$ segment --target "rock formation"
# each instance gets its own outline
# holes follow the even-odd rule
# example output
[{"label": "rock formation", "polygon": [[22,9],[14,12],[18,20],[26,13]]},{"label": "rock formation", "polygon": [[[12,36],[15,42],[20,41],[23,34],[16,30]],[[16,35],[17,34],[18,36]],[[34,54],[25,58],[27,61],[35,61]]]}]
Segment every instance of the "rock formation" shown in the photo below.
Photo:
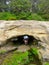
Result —
[{"label": "rock formation", "polygon": [[[2,21],[1,19],[0,24],[0,46],[5,44],[6,40],[14,36],[22,35],[26,34],[34,36],[36,39],[40,39],[41,41],[40,43],[39,41],[39,46],[41,46],[41,49],[40,47],[39,51],[41,54],[44,61],[47,60],[49,61],[49,22],[46,22],[42,21],[41,23],[41,21],[27,20],[23,20],[9,21]],[[1,47],[1,49],[2,49],[2,48]]]}]

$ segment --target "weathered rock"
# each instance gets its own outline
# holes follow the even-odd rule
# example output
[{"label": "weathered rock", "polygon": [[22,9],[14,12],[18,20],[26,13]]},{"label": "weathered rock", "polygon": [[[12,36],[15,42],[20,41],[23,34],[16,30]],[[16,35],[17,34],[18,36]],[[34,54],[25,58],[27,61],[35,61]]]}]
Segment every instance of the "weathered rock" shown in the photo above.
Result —
[{"label": "weathered rock", "polygon": [[[6,40],[14,36],[22,35],[26,34],[34,36],[36,39],[40,39],[42,42],[38,44],[42,46],[43,47],[39,49],[40,52],[43,58],[44,58],[44,55],[48,60],[49,58],[49,22],[47,22],[41,21],[43,22],[38,21],[30,20],[32,21],[26,20],[28,21],[24,20],[18,20],[14,21],[0,21],[0,45],[6,44],[2,42],[6,42]],[[48,54],[48,55],[47,56],[47,54]]]}]

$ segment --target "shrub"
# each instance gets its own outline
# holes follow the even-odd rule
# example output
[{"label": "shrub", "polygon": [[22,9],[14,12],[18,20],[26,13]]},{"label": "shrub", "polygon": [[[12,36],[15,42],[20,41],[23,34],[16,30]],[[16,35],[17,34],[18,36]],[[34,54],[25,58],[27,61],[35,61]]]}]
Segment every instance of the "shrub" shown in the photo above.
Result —
[{"label": "shrub", "polygon": [[[0,12],[0,20],[38,20],[42,21],[48,19],[49,18],[48,15],[46,16],[47,15],[43,16],[45,15],[42,16],[36,13],[26,12],[23,11],[18,14],[13,14],[9,12]],[[47,17],[47,18],[46,19],[46,17]]]},{"label": "shrub", "polygon": [[41,59],[39,58],[39,54],[37,49],[35,48],[32,49],[32,47],[29,51],[28,49],[28,58],[31,64],[33,62],[37,65],[42,65]]},{"label": "shrub", "polygon": [[42,16],[45,20],[49,20],[49,14],[43,14]]},{"label": "shrub", "polygon": [[16,16],[18,20],[22,20],[20,19],[24,20],[27,20],[27,15],[28,17],[29,12],[20,12],[19,15]]},{"label": "shrub", "polygon": [[40,21],[44,20],[41,16],[35,13],[33,13],[26,18],[29,20],[40,20]]},{"label": "shrub", "polygon": [[40,20],[40,21],[44,20],[41,16],[35,13],[25,12],[20,12],[19,15],[16,16],[18,20],[22,20],[20,19],[25,20]]},{"label": "shrub", "polygon": [[8,12],[0,12],[0,20],[16,20],[16,16],[15,15]]}]

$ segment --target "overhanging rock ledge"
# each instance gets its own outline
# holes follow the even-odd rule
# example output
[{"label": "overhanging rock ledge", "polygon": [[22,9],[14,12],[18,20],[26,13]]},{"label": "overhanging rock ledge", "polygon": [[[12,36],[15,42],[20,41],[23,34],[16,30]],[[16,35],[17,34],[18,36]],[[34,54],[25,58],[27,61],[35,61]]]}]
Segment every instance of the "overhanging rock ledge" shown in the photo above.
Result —
[{"label": "overhanging rock ledge", "polygon": [[2,42],[6,42],[6,40],[14,36],[22,35],[26,34],[34,36],[36,39],[40,39],[42,41],[41,45],[46,49],[40,49],[40,51],[43,57],[49,59],[49,22],[40,21],[28,20],[23,20],[9,21],[4,21],[0,20],[0,45],[5,44]]}]

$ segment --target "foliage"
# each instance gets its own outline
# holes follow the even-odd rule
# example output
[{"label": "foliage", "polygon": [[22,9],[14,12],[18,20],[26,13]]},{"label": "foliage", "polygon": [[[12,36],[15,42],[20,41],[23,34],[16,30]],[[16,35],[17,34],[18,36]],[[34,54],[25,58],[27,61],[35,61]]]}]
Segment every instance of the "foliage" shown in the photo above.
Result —
[{"label": "foliage", "polygon": [[28,13],[22,12],[20,12],[17,16],[16,14],[16,17],[18,20],[23,19],[21,20],[26,20],[29,13],[28,11]]},{"label": "foliage", "polygon": [[10,4],[10,6],[12,10],[12,12],[16,13],[14,14],[24,11],[22,12],[26,11],[24,12],[29,11],[30,11],[31,5],[31,4],[30,0],[12,0]]},{"label": "foliage", "polygon": [[17,15],[13,14],[9,12],[0,12],[0,20],[22,20],[20,19],[25,20],[44,20],[41,16],[35,13],[30,14],[32,13],[28,12],[26,12],[26,13],[22,11],[23,12],[21,12]]},{"label": "foliage", "polygon": [[19,15],[16,16],[19,21],[20,19],[27,20],[40,20],[40,21],[44,20],[41,16],[35,13],[25,12],[20,12]]},{"label": "foliage", "polygon": [[8,12],[0,12],[0,20],[16,20],[16,16],[15,15]]},{"label": "foliage", "polygon": [[44,19],[49,21],[49,14],[43,14],[42,16]]},{"label": "foliage", "polygon": [[23,53],[19,52],[14,52],[13,54],[8,56],[4,61],[2,65],[23,65],[24,62],[23,59],[27,58],[28,53],[27,52]]},{"label": "foliage", "polygon": [[45,19],[43,18],[39,15],[35,13],[32,13],[31,15],[26,18],[29,20],[40,20],[41,21]]},{"label": "foliage", "polygon": [[[49,20],[49,0],[48,1],[46,0],[0,0],[0,12],[4,13],[0,16],[0,20],[16,20],[14,19],[19,20],[21,19],[26,20],[38,20],[42,21],[45,20]],[[5,12],[11,12],[7,15],[7,13],[5,15]],[[6,15],[6,17],[3,16]],[[12,13],[12,14],[11,15],[11,13]]]},{"label": "foliage", "polygon": [[[38,60],[39,65],[40,64],[38,59],[39,57],[36,58],[36,57],[38,54],[38,52],[36,48],[32,48],[34,49],[31,49],[25,52],[19,52],[15,51],[11,54],[8,54],[8,55],[3,62],[2,65],[38,65],[36,61]],[[34,62],[35,60],[35,64]],[[33,59],[33,60],[32,61],[32,59]],[[42,64],[41,63],[41,65],[42,65]]]},{"label": "foliage", "polygon": [[49,62],[46,62],[45,65],[49,65]]},{"label": "foliage", "polygon": [[28,52],[28,58],[31,63],[33,63],[33,62],[37,65],[42,65],[41,59],[39,58],[39,54],[37,53],[39,53],[37,49],[38,48],[32,48],[34,49],[31,48]]}]

